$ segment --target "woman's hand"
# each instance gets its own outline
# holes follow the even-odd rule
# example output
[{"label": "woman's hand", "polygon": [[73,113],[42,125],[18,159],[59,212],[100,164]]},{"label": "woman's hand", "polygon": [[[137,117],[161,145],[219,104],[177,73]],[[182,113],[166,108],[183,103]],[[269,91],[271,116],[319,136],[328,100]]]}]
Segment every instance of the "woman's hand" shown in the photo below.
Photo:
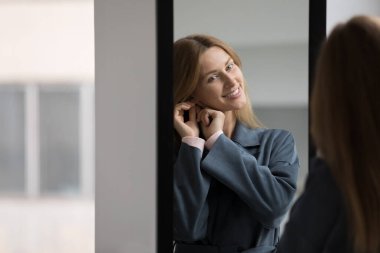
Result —
[{"label": "woman's hand", "polygon": [[225,117],[225,115],[223,112],[207,108],[204,108],[199,112],[197,116],[197,120],[201,122],[201,126],[202,132],[205,137],[206,140],[212,135],[218,131],[223,129]]},{"label": "woman's hand", "polygon": [[[197,119],[197,113],[200,109],[195,103],[189,102],[183,102],[178,104],[177,104],[174,109],[174,127],[178,133],[181,137],[190,136],[195,137],[199,137],[199,129]],[[189,119],[187,120],[184,116],[186,111],[188,111],[189,115]]]}]

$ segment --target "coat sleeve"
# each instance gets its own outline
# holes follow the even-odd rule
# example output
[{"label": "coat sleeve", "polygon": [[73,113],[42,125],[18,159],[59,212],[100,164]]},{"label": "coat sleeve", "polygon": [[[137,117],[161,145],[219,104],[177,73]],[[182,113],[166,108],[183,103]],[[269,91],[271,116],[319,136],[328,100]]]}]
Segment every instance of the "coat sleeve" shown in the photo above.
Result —
[{"label": "coat sleeve", "polygon": [[173,232],[175,240],[190,242],[199,240],[205,237],[207,230],[208,208],[207,202],[206,200],[210,185],[210,177],[205,172],[200,169],[200,165],[202,156],[202,152],[197,148],[182,143],[180,147],[178,155],[174,165],[174,170],[173,174],[174,180],[174,201],[173,214],[174,218],[173,222],[174,226]]},{"label": "coat sleeve", "polygon": [[295,192],[299,163],[294,141],[293,136],[287,131],[276,132],[272,142],[268,143],[262,152],[270,152],[265,156],[270,158],[265,165],[261,165],[253,155],[239,146],[224,135],[220,136],[208,154],[202,162],[202,168],[211,176],[225,185],[237,194],[251,209],[254,216],[264,227],[271,228],[279,226],[282,218],[289,208]]}]

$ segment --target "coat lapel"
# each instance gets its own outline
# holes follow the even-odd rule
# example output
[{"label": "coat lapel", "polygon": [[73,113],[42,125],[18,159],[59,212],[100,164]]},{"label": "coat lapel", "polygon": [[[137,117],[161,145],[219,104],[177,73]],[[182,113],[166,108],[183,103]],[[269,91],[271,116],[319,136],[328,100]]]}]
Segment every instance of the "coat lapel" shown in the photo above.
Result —
[{"label": "coat lapel", "polygon": [[238,143],[242,146],[246,148],[252,147],[260,145],[259,132],[261,132],[261,129],[253,129],[249,128],[243,124],[238,121],[237,121],[232,139],[233,141]]}]

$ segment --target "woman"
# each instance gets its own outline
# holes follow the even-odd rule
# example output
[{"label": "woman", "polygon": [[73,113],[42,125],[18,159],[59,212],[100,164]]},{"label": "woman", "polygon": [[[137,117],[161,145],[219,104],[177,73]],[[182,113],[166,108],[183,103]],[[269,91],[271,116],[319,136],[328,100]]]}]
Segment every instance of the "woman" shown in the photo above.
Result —
[{"label": "woman", "polygon": [[322,47],[317,67],[315,85],[311,101],[312,135],[320,154],[312,163],[306,186],[305,191],[292,209],[289,221],[280,243],[278,252],[304,253],[323,252],[342,252],[379,253],[380,249],[380,74],[380,19],[362,16],[351,18],[347,23],[337,25]]},{"label": "woman", "polygon": [[292,135],[288,131],[261,128],[259,123],[253,113],[247,93],[247,87],[241,69],[241,64],[238,56],[228,45],[213,37],[204,35],[195,35],[180,39],[174,43],[174,124],[177,147],[175,156],[174,175],[174,230],[175,252],[180,253],[195,252],[200,253],[223,252],[273,252],[278,241],[280,221],[287,211],[294,195],[299,164]]}]

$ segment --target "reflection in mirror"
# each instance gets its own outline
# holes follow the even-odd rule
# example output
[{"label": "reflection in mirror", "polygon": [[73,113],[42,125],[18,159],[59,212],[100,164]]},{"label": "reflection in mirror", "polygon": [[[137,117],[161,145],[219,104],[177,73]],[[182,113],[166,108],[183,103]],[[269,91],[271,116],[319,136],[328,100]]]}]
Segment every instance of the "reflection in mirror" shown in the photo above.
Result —
[{"label": "reflection in mirror", "polygon": [[[232,3],[228,1],[196,1],[174,0],[174,36],[175,40],[191,34],[206,34],[214,36],[229,44],[238,54],[242,62],[242,69],[249,91],[248,96],[252,102],[255,113],[266,128],[286,129],[291,132],[296,143],[300,166],[298,180],[296,197],[301,191],[307,171],[308,157],[308,1],[299,0],[285,3],[274,1],[240,1]],[[201,240],[201,244],[210,244],[210,241],[224,238],[219,234],[214,238],[196,237],[203,233],[195,233],[193,240]],[[221,213],[220,209],[210,206],[205,207],[208,213],[215,212],[217,220],[229,217]],[[212,182],[216,180],[211,180],[210,192],[224,191],[225,189]],[[209,228],[204,223],[200,230],[213,230],[223,232],[226,226]],[[257,237],[255,243],[248,242],[238,247],[247,248],[260,243]],[[176,252],[187,252],[181,243],[176,246]],[[184,231],[176,231],[175,223],[174,236],[176,241],[181,241],[181,237],[175,237]],[[228,173],[225,177],[232,177],[237,175]],[[249,205],[249,200],[244,199],[244,203]],[[191,225],[192,220],[188,220],[186,225]],[[235,186],[240,189],[241,182]],[[244,230],[245,226],[241,224],[240,228]],[[243,202],[230,204],[234,206]],[[213,199],[208,195],[208,201]],[[248,229],[245,233],[253,232]],[[279,222],[271,220],[273,224]],[[198,213],[205,216],[204,212]],[[232,210],[222,209],[228,212]],[[209,215],[209,219],[215,216]],[[280,224],[284,224],[284,218]],[[237,231],[239,235],[243,231]],[[264,246],[268,242],[262,242]],[[212,170],[207,172],[213,174]],[[182,241],[187,241],[184,237]],[[262,252],[267,252],[264,248]]]}]

